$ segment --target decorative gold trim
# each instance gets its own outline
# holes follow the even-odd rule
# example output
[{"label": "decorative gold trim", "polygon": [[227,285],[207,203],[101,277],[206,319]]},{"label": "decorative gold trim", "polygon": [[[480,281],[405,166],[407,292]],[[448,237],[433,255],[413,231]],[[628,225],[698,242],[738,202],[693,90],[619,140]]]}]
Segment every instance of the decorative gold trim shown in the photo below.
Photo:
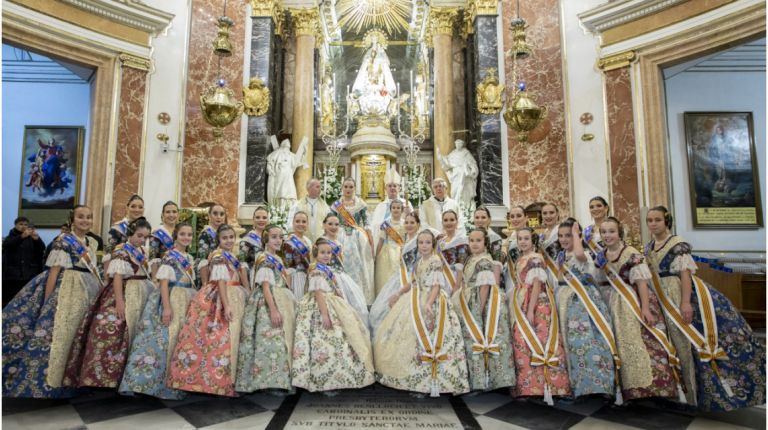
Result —
[{"label": "decorative gold trim", "polygon": [[284,11],[279,0],[250,0],[252,9],[251,14],[252,17],[271,17],[275,26],[275,35],[282,35],[285,20]]},{"label": "decorative gold trim", "polygon": [[248,87],[242,89],[243,95],[244,113],[249,116],[262,116],[266,114],[269,109],[270,103],[270,90],[264,84],[262,79],[258,77],[254,77],[250,79]]},{"label": "decorative gold trim", "polygon": [[474,33],[474,23],[477,16],[477,7],[476,0],[469,0],[463,14],[463,20],[461,30],[461,37],[466,40],[469,35]]},{"label": "decorative gold trim", "polygon": [[148,72],[151,67],[151,60],[136,56],[131,54],[125,53],[120,53],[118,58],[122,67],[127,67]]},{"label": "decorative gold trim", "polygon": [[497,0],[474,0],[476,3],[476,12],[477,16],[498,16],[498,4]]},{"label": "decorative gold trim", "polygon": [[430,15],[429,17],[433,35],[444,35],[453,36],[455,24],[456,24],[459,9],[456,7],[435,7],[430,9]]},{"label": "decorative gold trim", "polygon": [[629,66],[635,58],[636,56],[634,51],[627,51],[621,53],[612,55],[607,57],[600,58],[597,64],[598,68],[604,72]]},{"label": "decorative gold trim", "polygon": [[320,34],[319,19],[319,11],[315,8],[309,8],[295,9],[291,8],[290,12],[293,19],[293,28],[296,36],[300,36],[304,35],[309,36],[317,36]]},{"label": "decorative gold trim", "polygon": [[476,94],[477,110],[483,114],[490,115],[494,115],[499,113],[503,107],[502,96],[504,92],[504,85],[500,85],[496,68],[487,68],[484,80],[477,84]]}]

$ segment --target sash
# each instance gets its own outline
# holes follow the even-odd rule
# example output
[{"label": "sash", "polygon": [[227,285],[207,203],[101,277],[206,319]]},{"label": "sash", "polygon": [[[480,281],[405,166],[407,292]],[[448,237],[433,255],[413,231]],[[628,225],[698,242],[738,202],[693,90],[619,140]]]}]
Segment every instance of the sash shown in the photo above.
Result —
[{"label": "sash", "polygon": [[215,230],[210,226],[206,226],[204,230],[204,231],[208,233],[211,238],[215,240],[217,238],[217,234]]},{"label": "sash", "polygon": [[495,343],[499,320],[501,296],[498,286],[492,285],[489,304],[489,309],[486,317],[485,332],[481,331],[473,317],[467,304],[463,293],[461,293],[459,299],[463,318],[469,334],[473,340],[472,351],[473,355],[483,354],[485,373],[485,387],[487,388],[490,382],[490,373],[489,362],[492,355],[497,357],[500,353],[500,347],[498,343]]},{"label": "sash", "polygon": [[331,269],[327,265],[319,263],[316,263],[316,268],[326,274],[326,275],[331,282],[335,283],[336,281],[335,277]]},{"label": "sash", "polygon": [[595,226],[594,224],[587,227],[584,231],[584,238],[586,243],[592,252],[596,254],[600,251],[601,247],[594,239],[593,230]]},{"label": "sash", "polygon": [[[279,271],[281,276],[287,285],[289,284],[288,274],[283,264],[274,256],[267,253],[264,253],[265,260],[270,264],[271,264]],[[254,264],[254,268],[257,266]]]},{"label": "sash", "polygon": [[174,260],[182,270],[182,271],[188,278],[194,284],[194,280],[192,276],[193,272],[193,268],[188,259],[183,256],[180,252],[174,249],[172,249],[168,252],[168,256],[174,259]]},{"label": "sash", "polygon": [[373,250],[373,241],[372,237],[368,231],[358,225],[354,218],[348,210],[343,204],[341,200],[337,200],[333,205],[333,209],[342,217],[346,224],[364,234],[368,241]]},{"label": "sash", "polygon": [[124,236],[127,236],[127,231],[128,225],[129,223],[125,220],[122,221],[114,225],[113,228]]},{"label": "sash", "polygon": [[455,277],[449,265],[442,252],[442,249],[439,245],[437,249],[437,253],[442,261],[442,270],[445,277],[451,287],[451,292],[455,291],[457,282]]},{"label": "sash", "polygon": [[174,240],[166,231],[162,229],[158,229],[151,235],[160,241],[165,247],[168,250],[172,249],[174,244]]},{"label": "sash", "polygon": [[151,277],[147,271],[145,266],[146,262],[146,258],[142,250],[134,247],[127,242],[122,245],[122,249],[126,251],[129,255],[141,268],[147,277],[151,279]]},{"label": "sash", "polygon": [[340,244],[337,243],[327,238],[325,238],[331,246],[333,254],[343,263],[343,253]]},{"label": "sash", "polygon": [[407,266],[402,256],[400,257],[399,272],[400,278],[401,288],[405,288],[414,277],[415,275],[415,265],[411,272],[410,280],[408,274]]},{"label": "sash", "polygon": [[621,364],[621,360],[619,356],[616,341],[611,326],[587,292],[587,288],[583,284],[577,275],[567,265],[562,272],[566,282],[574,291],[584,306],[592,322],[597,326],[598,330],[608,345],[614,362],[614,371],[616,391],[616,404],[620,405],[623,403],[619,381]]},{"label": "sash", "polygon": [[691,275],[693,287],[699,298],[698,302],[703,324],[704,334],[700,333],[694,325],[685,323],[678,307],[671,301],[662,288],[658,274],[653,271],[651,284],[657,295],[666,315],[679,329],[697,350],[701,362],[705,363],[709,362],[724,389],[730,398],[734,395],[730,386],[720,373],[716,360],[729,360],[726,352],[718,345],[718,331],[715,314],[714,304],[709,290],[702,280],[695,275]]},{"label": "sash", "polygon": [[308,256],[310,249],[296,236],[292,234],[289,240],[293,247],[298,250],[300,254],[306,261],[308,264],[309,260]]},{"label": "sash", "polygon": [[247,233],[244,239],[245,239],[254,246],[257,246],[263,249],[263,246],[261,236],[256,233],[255,231],[251,230],[251,231]]},{"label": "sash", "polygon": [[[512,307],[514,311],[514,319],[516,324],[519,328],[525,342],[531,352],[531,367],[544,366],[543,370],[545,379],[544,394],[544,401],[551,406],[554,404],[552,397],[551,380],[549,373],[549,368],[557,368],[561,362],[557,356],[557,344],[559,336],[559,321],[554,297],[550,287],[548,289],[548,285],[545,281],[543,287],[547,295],[551,310],[551,318],[548,335],[545,348],[536,335],[535,331],[523,313],[518,303],[517,291],[513,291],[512,302]],[[515,277],[518,285],[522,285],[519,278],[519,274],[515,270]],[[530,300],[538,300],[538,297],[531,297]]]},{"label": "sash", "polygon": [[441,351],[443,345],[447,315],[447,304],[444,294],[439,294],[439,308],[435,338],[430,339],[421,311],[419,298],[420,294],[420,288],[416,285],[411,291],[411,299],[412,321],[417,335],[417,339],[423,352],[419,354],[419,360],[424,364],[431,365],[431,375],[432,379],[430,397],[439,397],[440,393],[438,379],[438,373],[440,362],[447,361],[448,355]]},{"label": "sash", "polygon": [[96,276],[102,288],[104,285],[103,281],[97,269],[94,265],[90,258],[88,251],[84,245],[72,234],[63,234],[61,237],[62,240],[69,245],[73,249],[80,259],[91,273]]},{"label": "sash", "polygon": [[239,270],[241,264],[237,258],[227,251],[222,250],[222,254],[225,258],[233,267],[236,271]]},{"label": "sash", "polygon": [[399,246],[404,246],[404,241],[397,231],[396,231],[388,221],[384,221],[379,228],[384,231],[389,239],[393,240]]},{"label": "sash", "polygon": [[546,251],[543,251],[543,256],[547,271],[548,270],[555,280],[559,279],[559,275],[561,274],[561,270],[556,263]]},{"label": "sash", "polygon": [[686,399],[682,389],[679,371],[681,365],[675,347],[668,338],[665,332],[657,328],[646,323],[642,317],[640,301],[636,294],[616,272],[606,264],[602,267],[607,276],[608,281],[611,286],[626,303],[640,324],[648,330],[661,345],[665,351],[672,369],[673,376],[677,384],[678,397],[681,403],[686,403]]}]

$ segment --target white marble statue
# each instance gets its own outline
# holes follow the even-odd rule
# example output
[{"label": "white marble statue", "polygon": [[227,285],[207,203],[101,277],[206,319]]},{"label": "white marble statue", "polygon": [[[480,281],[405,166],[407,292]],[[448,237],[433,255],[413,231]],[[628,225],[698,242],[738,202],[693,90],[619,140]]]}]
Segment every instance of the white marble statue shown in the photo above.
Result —
[{"label": "white marble statue", "polygon": [[449,180],[451,187],[451,198],[457,201],[463,202],[467,205],[476,195],[476,186],[477,178],[479,173],[478,166],[474,158],[466,147],[463,140],[457,139],[455,142],[455,149],[446,156],[438,153],[438,159]]},{"label": "white marble statue", "polygon": [[359,106],[359,110],[363,115],[384,116],[389,115],[393,105],[391,105],[393,99],[396,95],[397,88],[390,69],[390,62],[384,47],[375,36],[365,54],[352,88],[352,96]]},{"label": "white marble statue", "polygon": [[297,192],[293,176],[296,169],[300,167],[308,168],[306,161],[306,153],[308,140],[305,136],[295,154],[290,151],[290,139],[285,139],[278,147],[277,138],[273,135],[271,139],[273,150],[267,158],[267,172],[268,176],[267,193],[268,202],[273,203],[287,204],[297,200]]}]

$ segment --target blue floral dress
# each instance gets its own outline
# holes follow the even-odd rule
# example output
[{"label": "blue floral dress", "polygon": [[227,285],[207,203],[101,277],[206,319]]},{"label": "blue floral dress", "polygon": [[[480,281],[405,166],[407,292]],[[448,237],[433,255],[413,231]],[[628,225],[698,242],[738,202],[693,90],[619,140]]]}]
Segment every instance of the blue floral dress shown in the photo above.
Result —
[{"label": "blue floral dress", "polygon": [[[2,377],[3,381],[2,394],[6,397],[61,398],[74,396],[78,391],[70,388],[61,388],[61,380],[71,344],[81,321],[98,295],[100,284],[98,278],[89,271],[76,249],[77,245],[70,244],[61,236],[54,241],[46,263],[49,268],[55,266],[63,268],[56,279],[56,284],[50,296],[44,300],[45,287],[50,271],[46,270],[31,280],[2,311]],[[83,247],[90,261],[96,262],[96,242],[86,239],[87,247]]]},{"label": "blue floral dress", "polygon": [[[669,318],[670,337],[677,349],[682,362],[691,362],[695,379],[693,384],[686,382],[687,386],[694,385],[697,403],[700,409],[708,411],[727,411],[762,404],[766,402],[766,372],[765,367],[766,355],[765,346],[755,338],[751,328],[740,313],[725,296],[713,287],[706,285],[712,299],[718,334],[718,345],[727,355],[727,359],[714,360],[714,364],[701,361],[695,349]],[[677,236],[673,236],[659,247],[652,240],[646,247],[645,251],[650,267],[659,274],[662,289],[669,299],[679,306],[681,299],[681,286],[680,275],[683,270],[689,270],[693,275],[697,269],[691,255],[691,246]],[[692,287],[691,302],[693,313],[692,323],[699,333],[704,333],[703,321],[696,289]],[[727,383],[734,396],[727,393],[715,370],[715,365],[720,375]],[[686,351],[687,357],[683,357],[682,351]]]},{"label": "blue floral dress", "polygon": [[169,280],[169,297],[172,313],[171,322],[167,327],[162,321],[163,308],[160,288],[156,288],[150,293],[142,315],[138,333],[134,340],[119,390],[121,394],[141,393],[169,400],[180,400],[186,396],[185,392],[169,388],[166,384],[167,369],[181,328],[184,324],[188,306],[195,293],[191,256],[175,251],[164,257],[156,276],[158,281]]},{"label": "blue floral dress", "polygon": [[254,230],[251,230],[242,237],[238,245],[238,257],[239,261],[247,265],[249,274],[253,269],[254,263],[259,254],[264,251],[261,235]]}]

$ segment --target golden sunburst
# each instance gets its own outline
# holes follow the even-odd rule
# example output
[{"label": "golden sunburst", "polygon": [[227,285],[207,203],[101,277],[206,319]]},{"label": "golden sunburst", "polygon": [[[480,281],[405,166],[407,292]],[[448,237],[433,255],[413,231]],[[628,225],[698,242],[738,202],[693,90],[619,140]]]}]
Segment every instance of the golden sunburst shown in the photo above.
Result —
[{"label": "golden sunburst", "polygon": [[337,5],[337,10],[340,16],[339,25],[346,27],[350,30],[358,33],[365,28],[377,27],[386,29],[387,33],[391,34],[399,30],[406,30],[409,25],[409,21],[411,13],[412,0],[340,0]]}]

